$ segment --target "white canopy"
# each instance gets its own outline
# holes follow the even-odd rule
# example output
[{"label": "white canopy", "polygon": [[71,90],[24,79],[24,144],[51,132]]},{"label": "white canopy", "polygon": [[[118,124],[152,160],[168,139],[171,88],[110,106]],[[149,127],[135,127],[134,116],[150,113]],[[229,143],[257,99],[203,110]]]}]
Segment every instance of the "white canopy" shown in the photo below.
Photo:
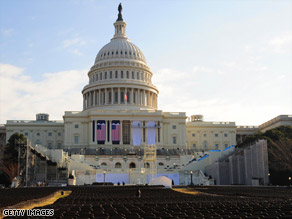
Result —
[{"label": "white canopy", "polygon": [[149,184],[150,185],[162,185],[167,188],[172,188],[172,180],[164,176],[160,176],[160,177],[152,179]]}]

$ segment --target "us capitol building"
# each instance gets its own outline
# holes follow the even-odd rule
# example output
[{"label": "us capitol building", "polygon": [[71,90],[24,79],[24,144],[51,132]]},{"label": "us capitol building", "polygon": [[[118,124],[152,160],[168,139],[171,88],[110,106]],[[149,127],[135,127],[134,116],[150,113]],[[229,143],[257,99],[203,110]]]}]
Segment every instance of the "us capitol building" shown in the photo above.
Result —
[{"label": "us capitol building", "polygon": [[148,183],[152,176],[166,176],[173,180],[173,184],[190,184],[190,171],[194,172],[194,183],[212,184],[209,178],[203,174],[204,167],[213,163],[221,157],[232,151],[236,142],[236,127],[235,122],[205,122],[202,115],[194,115],[187,119],[185,112],[164,112],[158,109],[158,98],[159,90],[152,82],[153,73],[147,65],[146,60],[141,50],[126,37],[126,23],[122,17],[122,9],[119,5],[119,14],[114,26],[114,37],[97,54],[94,64],[88,72],[89,83],[82,89],[83,101],[83,111],[66,111],[62,121],[51,121],[48,114],[42,113],[36,115],[36,120],[8,120],[6,125],[7,139],[16,132],[24,134],[28,139],[32,148],[43,153],[47,158],[59,164],[66,163],[69,173],[74,176],[77,185],[106,181],[106,182],[134,184],[139,183]]}]

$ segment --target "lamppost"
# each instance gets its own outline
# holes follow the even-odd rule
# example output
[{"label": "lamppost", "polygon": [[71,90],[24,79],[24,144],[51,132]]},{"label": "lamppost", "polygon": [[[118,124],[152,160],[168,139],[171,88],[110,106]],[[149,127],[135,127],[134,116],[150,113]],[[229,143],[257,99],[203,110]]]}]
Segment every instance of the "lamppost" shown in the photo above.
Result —
[{"label": "lamppost", "polygon": [[288,178],[290,183],[289,183],[291,187],[291,177],[290,177]]},{"label": "lamppost", "polygon": [[106,171],[105,170],[103,171],[104,177],[104,184],[102,185],[105,185],[105,179]]},{"label": "lamppost", "polygon": [[191,179],[191,184],[189,185],[193,186],[193,177],[192,179],[193,175],[193,171],[190,171]]}]

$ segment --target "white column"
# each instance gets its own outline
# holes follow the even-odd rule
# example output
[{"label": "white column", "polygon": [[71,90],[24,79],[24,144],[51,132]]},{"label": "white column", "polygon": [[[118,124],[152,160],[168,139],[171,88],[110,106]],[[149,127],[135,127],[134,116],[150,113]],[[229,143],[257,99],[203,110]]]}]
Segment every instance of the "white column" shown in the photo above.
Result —
[{"label": "white column", "polygon": [[105,92],[105,105],[107,105],[108,101],[108,91],[106,87]]},{"label": "white column", "polygon": [[151,105],[150,100],[150,93],[151,92],[147,91],[147,104],[145,105],[150,106]]},{"label": "white column", "polygon": [[140,100],[140,89],[138,89],[137,94],[137,104],[140,105],[141,105]]},{"label": "white column", "polygon": [[134,88],[132,88],[131,91],[131,95],[130,104],[133,104],[134,102]]},{"label": "white column", "polygon": [[87,98],[87,108],[89,108],[89,93],[86,94],[87,96],[86,100]]},{"label": "white column", "polygon": [[93,132],[92,127],[92,121],[88,123],[89,125],[89,136],[90,140],[89,138],[89,144],[93,144],[92,137],[93,137],[92,134],[92,130]]},{"label": "white column", "polygon": [[92,91],[90,91],[89,94],[90,103],[90,107],[92,107]]},{"label": "white column", "polygon": [[111,89],[111,103],[113,106],[114,102],[114,91],[112,87]]},{"label": "white column", "polygon": [[99,101],[98,99],[99,104],[97,105],[101,106],[101,89],[99,89]]},{"label": "white column", "polygon": [[162,128],[163,130],[163,124],[161,120],[160,122],[160,144],[163,145],[163,133]]},{"label": "white column", "polygon": [[142,103],[145,107],[146,104],[145,97],[145,90],[143,88],[143,99]]},{"label": "white column", "polygon": [[83,111],[85,108],[85,93],[83,96]]}]

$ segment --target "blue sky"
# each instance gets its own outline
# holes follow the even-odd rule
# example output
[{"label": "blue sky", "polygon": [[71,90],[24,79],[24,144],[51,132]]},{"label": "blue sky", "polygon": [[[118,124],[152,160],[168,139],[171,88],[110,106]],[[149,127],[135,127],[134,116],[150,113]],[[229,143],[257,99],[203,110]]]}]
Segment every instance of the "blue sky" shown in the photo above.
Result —
[{"label": "blue sky", "polygon": [[[177,111],[186,112],[188,116],[202,113],[207,121],[235,121],[237,125],[258,125],[280,114],[292,114],[292,1],[260,1],[242,0],[194,1],[188,0],[133,1],[123,1],[123,16],[127,24],[127,37],[142,50],[153,73],[153,83],[159,88],[159,109],[166,111]],[[48,112],[52,119],[62,120],[63,111],[82,110],[82,100],[81,91],[88,81],[87,74],[99,50],[112,38],[114,31],[113,25],[117,16],[117,7],[120,1],[98,0],[53,0],[33,1],[1,0],[0,6],[0,124],[10,119],[34,119],[35,113]]]}]

